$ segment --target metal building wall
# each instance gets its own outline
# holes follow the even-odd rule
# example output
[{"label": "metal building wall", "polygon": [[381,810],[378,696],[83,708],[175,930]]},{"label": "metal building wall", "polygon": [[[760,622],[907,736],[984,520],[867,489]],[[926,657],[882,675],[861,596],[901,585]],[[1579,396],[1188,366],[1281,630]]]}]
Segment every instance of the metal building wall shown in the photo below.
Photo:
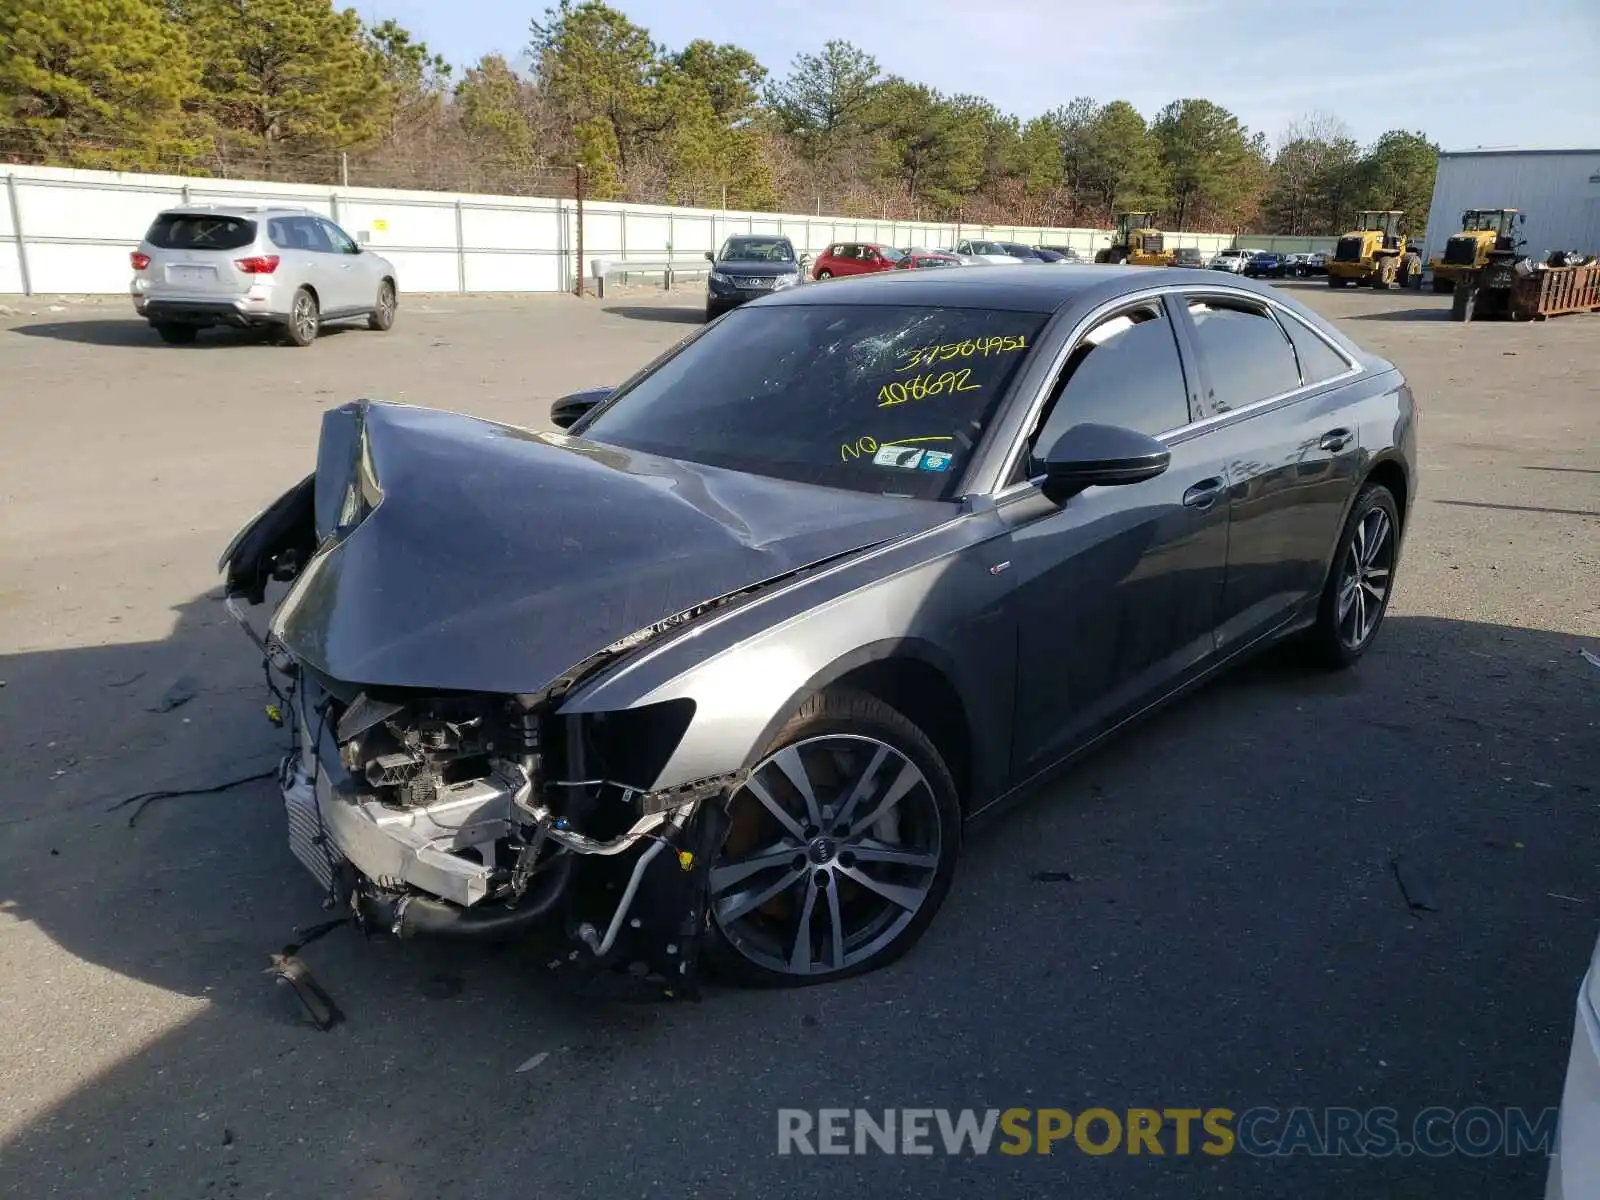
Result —
[{"label": "metal building wall", "polygon": [[1465,209],[1515,207],[1526,215],[1526,223],[1518,230],[1526,253],[1539,259],[1555,249],[1571,249],[1600,254],[1600,149],[1591,150],[1449,152],[1441,154],[1424,239],[1427,255],[1441,254],[1446,240],[1459,229],[1460,216]]}]

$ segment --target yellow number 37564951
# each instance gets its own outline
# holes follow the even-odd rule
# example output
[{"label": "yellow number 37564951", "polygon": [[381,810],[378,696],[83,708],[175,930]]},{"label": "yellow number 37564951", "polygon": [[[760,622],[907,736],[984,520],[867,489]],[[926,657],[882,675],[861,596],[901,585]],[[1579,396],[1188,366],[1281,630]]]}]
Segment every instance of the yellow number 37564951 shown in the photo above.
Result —
[{"label": "yellow number 37564951", "polygon": [[930,373],[907,380],[896,380],[884,385],[878,393],[879,407],[888,407],[943,394],[979,390],[981,385],[970,382],[971,368],[963,368],[939,373]]}]

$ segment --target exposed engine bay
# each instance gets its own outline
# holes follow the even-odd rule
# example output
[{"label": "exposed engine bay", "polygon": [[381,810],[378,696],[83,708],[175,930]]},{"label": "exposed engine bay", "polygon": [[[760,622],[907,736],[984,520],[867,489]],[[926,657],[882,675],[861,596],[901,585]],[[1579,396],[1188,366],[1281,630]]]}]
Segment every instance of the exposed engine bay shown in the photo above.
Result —
[{"label": "exposed engine bay", "polygon": [[718,801],[739,785],[738,772],[692,788],[652,794],[638,785],[692,715],[682,711],[616,713],[614,719],[554,716],[518,697],[354,693],[278,653],[268,663],[294,745],[279,771],[291,850],[326,891],[325,906],[347,914],[370,934],[497,937],[543,922],[561,925],[575,944],[568,961],[598,968],[626,967],[658,981],[669,995],[693,990],[697,943],[705,928],[705,873],[725,830]]}]

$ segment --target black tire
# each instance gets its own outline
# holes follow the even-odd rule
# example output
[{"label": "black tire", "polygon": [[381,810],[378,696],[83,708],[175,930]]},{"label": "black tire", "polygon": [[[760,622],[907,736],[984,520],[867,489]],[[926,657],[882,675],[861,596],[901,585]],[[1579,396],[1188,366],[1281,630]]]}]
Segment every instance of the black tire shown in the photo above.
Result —
[{"label": "black tire", "polygon": [[[1392,593],[1399,548],[1400,528],[1397,506],[1392,493],[1381,484],[1367,483],[1359,492],[1337,545],[1319,605],[1315,624],[1306,632],[1305,643],[1314,664],[1339,670],[1353,665],[1370,649],[1381,628]],[[1380,548],[1384,571],[1382,595],[1364,635],[1353,643],[1346,631],[1355,632],[1348,607],[1341,613],[1341,597],[1349,585],[1349,574],[1353,563],[1352,546],[1364,524],[1369,532],[1374,513],[1381,513],[1387,524],[1385,546]],[[1372,599],[1370,586],[1360,601],[1365,605]]]},{"label": "black tire", "polygon": [[720,316],[723,310],[717,307],[707,304],[705,310],[705,315],[704,319],[707,324]]},{"label": "black tire", "polygon": [[1442,277],[1435,275],[1432,280],[1432,289],[1435,293],[1442,294],[1448,294],[1454,292],[1454,281],[1449,277]]},{"label": "black tire", "polygon": [[295,346],[306,347],[314,342],[320,330],[320,310],[315,296],[309,289],[302,287],[295,294],[291,302],[291,315],[284,328],[286,339]]},{"label": "black tire", "polygon": [[194,342],[198,332],[198,326],[188,324],[165,322],[153,323],[154,330],[162,342],[172,345],[187,345]]},{"label": "black tire", "polygon": [[392,281],[385,279],[381,283],[374,307],[368,318],[368,329],[381,333],[393,328],[398,302],[397,292]]},{"label": "black tire", "polygon": [[1327,277],[1328,287],[1336,289],[1345,287],[1348,281],[1344,277],[1336,276],[1331,274]]},{"label": "black tire", "polygon": [[818,271],[816,277],[818,281],[829,279],[833,277],[833,273],[829,270],[825,268]]},{"label": "black tire", "polygon": [[[889,748],[918,770],[922,778],[893,809],[898,826],[914,806],[924,818],[913,822],[938,858],[915,912],[884,944],[841,968],[826,965],[803,974],[762,965],[761,930],[748,942],[743,930],[731,936],[725,929],[713,894],[708,955],[712,966],[725,978],[751,987],[798,987],[841,980],[884,967],[907,953],[933,920],[951,886],[960,849],[962,812],[951,773],[931,740],[905,716],[873,695],[845,687],[834,687],[814,695],[792,716],[757,760],[759,765],[786,748],[835,735],[850,739],[868,739]],[[764,821],[758,802],[743,788],[730,802],[730,835],[718,855],[717,865],[725,865],[728,847],[738,840],[749,811]],[[813,908],[806,941],[811,953],[826,953],[833,941],[811,935],[819,918],[825,935],[833,912]],[[825,823],[839,815],[830,811],[831,804],[849,793],[853,780],[842,779],[834,792],[820,786],[815,789]],[[832,887],[836,895],[853,894],[840,902],[840,911],[859,898],[869,906],[882,903],[875,893],[847,881]],[[792,889],[807,888],[820,871],[803,862],[804,876]],[[792,933],[771,939],[779,951],[794,944]],[[839,840],[837,858],[844,863],[854,842]],[[784,889],[769,904],[792,899],[792,890]],[[817,905],[824,904],[828,888],[816,889]],[[850,936],[839,939],[846,947],[845,959],[861,951],[848,949]],[[839,831],[822,828],[823,837],[812,840],[812,846]],[[753,911],[763,923],[765,906]]]}]

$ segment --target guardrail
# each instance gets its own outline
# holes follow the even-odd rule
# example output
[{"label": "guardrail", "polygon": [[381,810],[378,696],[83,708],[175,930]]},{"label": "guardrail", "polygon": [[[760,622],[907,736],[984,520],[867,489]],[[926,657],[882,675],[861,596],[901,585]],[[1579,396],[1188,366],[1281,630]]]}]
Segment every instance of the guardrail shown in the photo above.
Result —
[{"label": "guardrail", "polygon": [[703,255],[696,257],[642,257],[598,258],[591,260],[591,272],[598,298],[604,299],[605,279],[616,275],[639,274],[662,274],[664,289],[671,290],[676,273],[705,274],[712,270],[712,265]]}]

